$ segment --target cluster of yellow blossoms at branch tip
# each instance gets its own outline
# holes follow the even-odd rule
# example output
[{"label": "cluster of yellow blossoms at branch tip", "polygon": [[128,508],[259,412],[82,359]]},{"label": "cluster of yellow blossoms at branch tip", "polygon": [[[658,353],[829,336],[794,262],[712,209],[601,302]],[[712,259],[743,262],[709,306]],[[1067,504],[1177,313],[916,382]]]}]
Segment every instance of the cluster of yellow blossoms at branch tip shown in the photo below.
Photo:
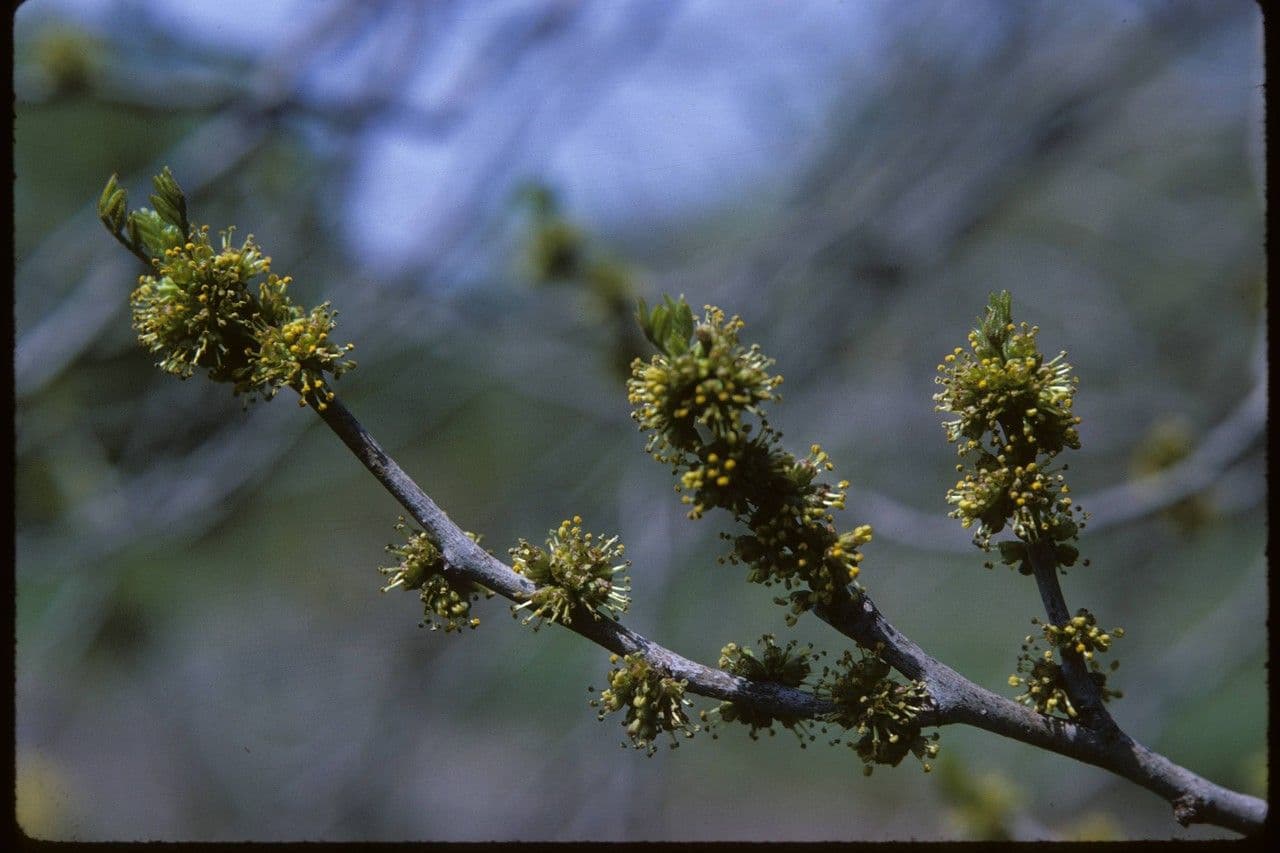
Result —
[{"label": "cluster of yellow blossoms at branch tip", "polygon": [[327,302],[308,310],[294,303],[286,293],[292,279],[271,273],[271,261],[250,236],[239,246],[232,241],[233,227],[221,232],[218,248],[210,242],[208,225],[193,227],[186,220],[186,198],[167,170],[155,178],[154,210],[143,208],[125,214],[128,198],[112,177],[99,202],[99,217],[114,237],[152,266],[152,273],[140,277],[130,300],[133,324],[141,344],[159,357],[158,366],[183,380],[204,369],[211,380],[231,383],[235,393],[270,398],[284,385],[299,392],[301,405],[311,404],[323,412],[336,396],[327,386],[327,376],[337,377],[355,365],[343,359],[355,344],[335,345],[330,340],[337,317]]}]

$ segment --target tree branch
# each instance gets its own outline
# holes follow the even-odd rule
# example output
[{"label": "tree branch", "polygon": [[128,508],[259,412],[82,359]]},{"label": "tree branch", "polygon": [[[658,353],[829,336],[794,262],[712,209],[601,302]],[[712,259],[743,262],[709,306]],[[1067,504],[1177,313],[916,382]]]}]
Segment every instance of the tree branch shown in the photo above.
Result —
[{"label": "tree branch", "polygon": [[[1069,696],[1080,708],[1085,725],[1111,735],[1119,732],[1118,727],[1106,709],[1102,695],[1089,673],[1088,665],[1080,653],[1068,644],[1058,648],[1062,661],[1062,670]],[[1071,618],[1059,581],[1057,563],[1050,550],[1053,546],[1051,541],[1041,540],[1028,546],[1028,554],[1038,589],[1050,623],[1056,626],[1066,626]]]},{"label": "tree branch", "polygon": [[[934,705],[919,717],[922,727],[967,724],[1106,769],[1164,797],[1173,807],[1175,819],[1184,826],[1199,822],[1222,826],[1247,835],[1261,834],[1268,807],[1263,800],[1218,786],[1140,745],[1116,729],[1111,734],[1043,715],[980,687],[932,657],[887,622],[866,596],[815,610],[817,616],[865,648],[872,648],[904,676],[924,682]],[[446,560],[446,574],[478,583],[515,602],[525,601],[536,587],[472,541],[391,458],[339,400],[334,399],[318,415],[437,543]],[[811,694],[773,684],[749,681],[686,659],[610,619],[579,613],[567,627],[615,654],[638,653],[676,678],[688,680],[688,691],[711,698],[746,703],[769,713],[814,718],[828,713],[833,706]]]},{"label": "tree branch", "polygon": [[[477,545],[413,481],[336,398],[319,415],[378,480],[434,540],[446,559],[446,574],[477,583],[516,603],[524,603],[537,587]],[[815,718],[832,710],[834,706],[804,691],[743,679],[718,669],[712,669],[678,655],[614,621],[579,612],[567,627],[610,651],[621,655],[639,653],[677,678],[688,680],[691,692],[723,700],[743,701],[776,715]]]}]

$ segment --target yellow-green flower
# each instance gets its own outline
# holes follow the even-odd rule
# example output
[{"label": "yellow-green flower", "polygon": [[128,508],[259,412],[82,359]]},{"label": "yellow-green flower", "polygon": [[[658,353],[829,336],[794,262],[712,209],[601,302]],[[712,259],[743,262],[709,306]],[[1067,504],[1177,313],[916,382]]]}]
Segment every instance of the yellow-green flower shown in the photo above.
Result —
[{"label": "yellow-green flower", "polygon": [[927,690],[920,681],[899,682],[892,677],[889,665],[877,656],[862,651],[860,659],[847,650],[833,668],[824,668],[818,692],[837,706],[827,719],[849,732],[844,741],[864,763],[864,773],[870,775],[875,764],[897,765],[909,752],[921,761],[924,771],[929,772],[932,768],[928,761],[938,754],[937,734],[923,735],[917,718],[929,702]]},{"label": "yellow-green flower", "polygon": [[865,524],[843,533],[836,527],[833,512],[844,508],[849,482],[827,483],[818,478],[835,468],[829,456],[819,445],[812,445],[806,458],[798,458],[780,446],[780,435],[765,421],[764,403],[773,399],[781,377],[769,373],[773,362],[754,345],[746,347],[738,340],[743,321],[709,305],[700,324],[686,302],[667,298],[651,311],[641,301],[639,315],[642,331],[660,351],[647,362],[636,359],[628,389],[637,422],[650,433],[647,449],[659,460],[671,464],[678,479],[676,488],[694,520],[713,508],[725,509],[750,530],[737,538],[727,560],[747,564],[749,582],[783,586],[787,594],[775,600],[789,607],[788,624],[817,604],[829,604],[856,593],[862,555],[857,548],[871,539],[871,528]]},{"label": "yellow-green flower", "polygon": [[603,720],[609,713],[625,709],[623,725],[631,744],[637,749],[645,749],[650,756],[656,751],[655,739],[663,732],[669,733],[672,749],[679,745],[674,733],[681,732],[687,738],[693,737],[698,727],[689,720],[684,708],[693,704],[684,698],[687,681],[675,679],[653,667],[640,654],[630,654],[620,659],[617,655],[610,655],[611,664],[621,664],[609,672],[607,689],[603,690],[598,700],[591,700],[591,706],[600,708],[597,719]]},{"label": "yellow-green flower", "polygon": [[[1050,648],[1040,650],[1038,638],[1031,635],[1025,636],[1015,671],[1007,680],[1011,687],[1023,689],[1014,699],[1044,714],[1065,716],[1070,719],[1076,718],[1079,712],[1071,700],[1062,666],[1056,659],[1055,651],[1071,647],[1085,659],[1089,676],[1104,701],[1123,697],[1122,692],[1107,686],[1107,675],[1095,658],[1095,652],[1108,650],[1113,639],[1123,636],[1123,629],[1116,628],[1108,634],[1097,629],[1096,621],[1088,611],[1082,609],[1064,626],[1043,625],[1043,636]],[[1113,672],[1119,667],[1119,661],[1112,661],[1108,670]],[[1033,624],[1039,624],[1039,620],[1033,619]]]},{"label": "yellow-green flower", "polygon": [[991,295],[986,316],[969,335],[969,351],[956,347],[938,366],[941,391],[934,396],[938,409],[958,416],[944,425],[948,441],[957,445],[957,453],[967,462],[956,467],[962,476],[946,494],[954,516],[967,528],[975,528],[974,541],[985,550],[990,548],[992,536],[1008,526],[1021,541],[1032,542],[1047,536],[1059,542],[1073,537],[1078,526],[1071,518],[1071,502],[1063,475],[1049,465],[1064,448],[1079,448],[1078,417],[1071,412],[1078,382],[1063,352],[1047,362],[1037,348],[1038,327],[1012,323],[1010,295],[1004,292]]},{"label": "yellow-green flower", "polygon": [[668,299],[651,313],[641,302],[641,327],[661,351],[646,362],[636,358],[628,385],[628,399],[636,408],[632,416],[651,436],[648,448],[660,461],[678,462],[702,443],[698,430],[706,429],[713,439],[732,446],[748,442],[747,414],[760,414],[760,404],[773,399],[781,377],[768,372],[774,361],[764,356],[758,346],[744,347],[739,342],[738,333],[744,324],[738,317],[727,318],[720,309],[706,305],[703,321],[695,326],[688,304]]},{"label": "yellow-green flower", "polygon": [[1117,627],[1108,632],[1097,626],[1096,616],[1086,609],[1082,608],[1065,625],[1044,624],[1043,630],[1046,641],[1056,647],[1072,649],[1083,656],[1086,661],[1093,661],[1095,653],[1109,651],[1114,640],[1124,636],[1124,629]]},{"label": "yellow-green flower", "polygon": [[286,293],[291,277],[271,274],[271,262],[251,236],[238,245],[233,240],[233,227],[221,232],[218,247],[210,241],[208,226],[192,227],[187,220],[186,198],[167,168],[155,178],[154,210],[142,208],[126,215],[127,195],[112,175],[99,199],[99,217],[110,233],[142,259],[150,261],[152,273],[141,276],[130,300],[133,322],[140,344],[159,357],[158,366],[184,380],[202,369],[215,381],[231,383],[235,393],[270,398],[286,385],[300,393],[302,406],[311,403],[322,411],[335,396],[326,383],[355,365],[342,359],[355,345],[335,345],[330,339],[337,316],[327,303],[308,310],[294,303]]},{"label": "yellow-green flower", "polygon": [[513,614],[524,608],[530,608],[531,614],[524,623],[535,622],[535,630],[544,621],[570,624],[575,609],[580,607],[599,619],[602,613],[615,618],[627,609],[629,603],[630,579],[622,574],[631,563],[620,559],[625,549],[616,536],[607,538],[583,532],[581,518],[576,516],[571,520],[566,520],[548,537],[546,550],[522,539],[515,548],[510,549],[514,570],[539,586],[527,601],[513,609]]},{"label": "yellow-green flower", "polygon": [[[773,635],[762,635],[758,655],[749,648],[730,643],[722,648],[718,667],[750,681],[778,684],[786,687],[797,688],[807,682],[812,670],[813,648],[811,644],[802,647],[794,639],[785,646],[778,646]],[[761,729],[773,736],[775,723],[795,733],[803,749],[816,737],[808,733],[808,721],[801,717],[771,714],[753,706],[726,700],[713,709],[701,712],[701,718],[714,739],[719,736],[712,728],[716,720],[725,723],[737,723],[747,726],[752,740],[758,739]]]},{"label": "yellow-green flower", "polygon": [[[443,554],[426,533],[409,527],[402,516],[397,522],[396,529],[407,537],[406,543],[398,546],[388,545],[386,550],[398,559],[396,565],[378,568],[390,581],[381,589],[385,593],[397,588],[409,591],[418,591],[425,608],[424,624],[435,630],[442,628],[446,633],[458,631],[465,626],[474,629],[479,625],[479,618],[471,616],[471,605],[480,595],[493,596],[492,592],[470,582],[453,579],[445,574],[445,562]],[[468,533],[469,537],[478,541],[478,536]]]}]

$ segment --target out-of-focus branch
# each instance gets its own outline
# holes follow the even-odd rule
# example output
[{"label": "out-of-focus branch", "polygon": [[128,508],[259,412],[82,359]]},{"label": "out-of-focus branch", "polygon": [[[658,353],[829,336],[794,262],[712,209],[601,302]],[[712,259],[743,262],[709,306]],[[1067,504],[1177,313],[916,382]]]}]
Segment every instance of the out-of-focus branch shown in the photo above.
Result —
[{"label": "out-of-focus branch", "polygon": [[1262,436],[1266,424],[1267,400],[1266,376],[1264,372],[1245,399],[1232,413],[1209,432],[1196,450],[1178,463],[1151,476],[1118,485],[1082,498],[1081,503],[1088,507],[1094,518],[1088,526],[1091,531],[1121,525],[1161,511],[1208,488]]}]

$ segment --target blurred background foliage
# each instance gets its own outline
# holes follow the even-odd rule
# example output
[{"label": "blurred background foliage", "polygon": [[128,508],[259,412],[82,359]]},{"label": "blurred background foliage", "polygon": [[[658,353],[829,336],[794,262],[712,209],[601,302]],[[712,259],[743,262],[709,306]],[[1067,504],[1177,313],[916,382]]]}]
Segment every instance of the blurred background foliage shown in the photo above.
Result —
[{"label": "blurred background foliage", "polygon": [[[627,542],[636,592],[627,623],[684,654],[713,663],[722,644],[785,630],[771,597],[716,561],[723,518],[689,522],[630,421],[618,365],[641,350],[617,316],[631,295],[679,294],[738,313],[787,378],[773,418],[795,448],[821,441],[853,484],[846,519],[876,527],[861,578],[897,627],[971,678],[1001,692],[1039,601],[1031,580],[984,562],[944,510],[954,460],[930,401],[935,363],[963,338],[990,290],[1011,289],[1016,317],[1040,324],[1045,350],[1068,349],[1082,379],[1083,448],[1071,461],[1074,491],[1095,516],[1081,543],[1092,563],[1064,579],[1068,602],[1124,627],[1116,717],[1134,736],[1217,782],[1262,795],[1266,785],[1262,65],[1260,13],[1252,2],[1002,3],[525,2],[32,0],[16,13],[17,808],[28,834],[59,839],[778,839],[1215,837],[1214,828],[1178,829],[1158,798],[1104,772],[967,728],[947,728],[935,775],[905,765],[864,779],[853,754],[729,736],[646,758],[620,749],[617,722],[596,723],[585,687],[603,683],[606,654],[564,631],[519,629],[498,599],[476,605],[484,624],[460,637],[419,631],[416,598],[377,592],[398,509],[314,417],[285,402],[243,408],[224,388],[162,376],[132,341],[125,299],[139,270],[97,225],[91,205],[113,170],[137,195],[163,163],[187,188],[196,220],[256,234],[303,301],[333,300],[361,366],[337,390],[449,514],[498,553],[576,513]],[[547,224],[558,224],[592,260],[544,281]],[[838,653],[841,640],[805,619],[794,633]]]}]

